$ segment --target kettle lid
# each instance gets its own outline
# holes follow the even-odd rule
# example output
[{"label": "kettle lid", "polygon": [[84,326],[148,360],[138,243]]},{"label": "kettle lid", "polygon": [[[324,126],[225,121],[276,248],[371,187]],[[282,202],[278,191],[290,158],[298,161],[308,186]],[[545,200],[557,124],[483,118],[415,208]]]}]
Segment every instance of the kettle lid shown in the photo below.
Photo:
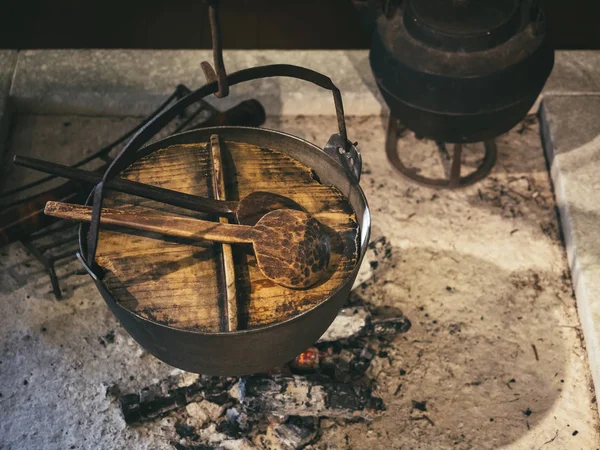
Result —
[{"label": "kettle lid", "polygon": [[430,46],[451,51],[477,51],[489,49],[506,41],[519,32],[523,22],[519,0],[407,0],[405,9],[404,20],[406,28],[413,37]]}]

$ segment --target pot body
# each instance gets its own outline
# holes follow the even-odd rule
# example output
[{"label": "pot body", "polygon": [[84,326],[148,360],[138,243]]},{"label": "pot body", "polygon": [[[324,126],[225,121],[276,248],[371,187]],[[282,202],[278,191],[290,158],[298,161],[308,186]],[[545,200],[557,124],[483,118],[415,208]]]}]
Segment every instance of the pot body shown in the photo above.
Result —
[{"label": "pot body", "polygon": [[[497,0],[505,9],[490,13],[494,1],[457,0],[444,2],[437,0],[404,0],[399,7],[393,7],[385,14],[378,15],[370,52],[370,63],[378,86],[393,115],[418,135],[444,142],[463,143],[487,140],[508,131],[524,118],[540,93],[553,67],[554,54],[543,18],[543,13],[534,2],[526,0]],[[443,4],[448,11],[439,11]]]},{"label": "pot body", "polygon": [[[356,266],[350,275],[338,289],[316,306],[289,320],[254,329],[219,333],[205,333],[174,328],[145,319],[119,304],[104,285],[84,263],[108,306],[124,327],[139,344],[152,354],[166,363],[187,371],[211,375],[231,376],[248,374],[266,370],[289,361],[318,340],[334,319],[350,293],[368,244],[370,228],[370,214],[366,200],[361,188],[336,161],[317,146],[301,139],[284,133],[258,128],[230,127],[216,127],[190,131],[165,138],[146,146],[139,151],[139,158],[170,145],[209,141],[211,134],[217,133],[224,140],[243,142],[276,149],[298,160],[314,170],[322,183],[336,186],[348,199],[355,211],[360,228],[360,253]],[[87,225],[81,225],[79,238],[81,254],[85,252]]]}]

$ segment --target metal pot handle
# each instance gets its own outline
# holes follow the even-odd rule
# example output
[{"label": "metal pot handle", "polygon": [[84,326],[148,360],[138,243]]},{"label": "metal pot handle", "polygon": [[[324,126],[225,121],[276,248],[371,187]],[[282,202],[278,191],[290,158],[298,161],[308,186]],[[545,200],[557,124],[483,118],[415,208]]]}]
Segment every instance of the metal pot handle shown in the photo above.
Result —
[{"label": "metal pot handle", "polygon": [[[108,167],[104,174],[101,182],[96,185],[90,196],[93,200],[92,214],[87,241],[87,268],[99,274],[99,268],[95,263],[95,257],[99,235],[99,226],[104,194],[104,186],[106,182],[112,179],[137,159],[137,152],[144,144],[169,123],[187,107],[209,95],[216,93],[220,89],[216,81],[200,88],[184,97],[171,107],[160,114],[143,126],[123,148]],[[331,90],[333,94],[339,133],[332,136],[325,147],[325,151],[337,161],[355,182],[359,181],[361,169],[361,156],[357,149],[347,138],[346,128],[341,93],[329,77],[312,70],[298,66],[282,64],[253,67],[229,74],[227,78],[229,86],[252,80],[278,76],[296,78],[311,82],[325,89]]]}]

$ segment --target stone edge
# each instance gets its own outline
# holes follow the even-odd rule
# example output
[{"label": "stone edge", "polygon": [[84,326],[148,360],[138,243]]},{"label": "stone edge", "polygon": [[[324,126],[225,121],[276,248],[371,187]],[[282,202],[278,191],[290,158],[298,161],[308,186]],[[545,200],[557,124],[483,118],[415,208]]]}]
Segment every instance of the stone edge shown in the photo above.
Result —
[{"label": "stone edge", "polygon": [[[593,282],[579,266],[577,249],[578,245],[577,238],[573,230],[574,225],[570,207],[569,194],[569,181],[562,175],[560,166],[555,158],[556,152],[552,128],[552,121],[546,103],[542,100],[539,111],[540,127],[540,136],[542,140],[542,146],[548,162],[549,172],[553,185],[557,208],[570,270],[570,274],[577,304],[577,308],[585,342],[586,350],[595,391],[600,393],[600,324],[594,323],[591,305],[590,293]],[[551,95],[544,98],[552,97]]]}]

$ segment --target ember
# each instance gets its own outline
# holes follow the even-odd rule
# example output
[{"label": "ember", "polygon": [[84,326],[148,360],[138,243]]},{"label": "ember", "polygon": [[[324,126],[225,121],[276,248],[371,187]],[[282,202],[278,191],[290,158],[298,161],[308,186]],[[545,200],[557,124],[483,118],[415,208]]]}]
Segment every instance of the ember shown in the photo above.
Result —
[{"label": "ember", "polygon": [[304,352],[299,355],[290,363],[290,367],[298,371],[309,370],[316,370],[319,366],[319,350],[315,347],[311,347]]}]

